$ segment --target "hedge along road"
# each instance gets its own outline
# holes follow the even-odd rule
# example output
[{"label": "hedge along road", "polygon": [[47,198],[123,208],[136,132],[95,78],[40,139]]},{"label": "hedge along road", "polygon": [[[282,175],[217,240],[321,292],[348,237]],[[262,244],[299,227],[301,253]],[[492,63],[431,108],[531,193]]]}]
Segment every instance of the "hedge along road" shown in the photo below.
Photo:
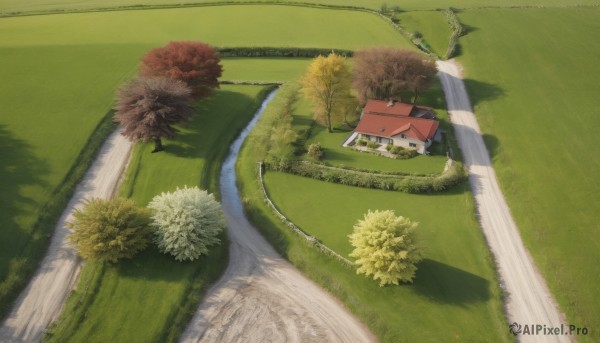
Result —
[{"label": "hedge along road", "polygon": [[258,120],[266,105],[274,97],[273,92],[265,101],[253,119],[232,145],[229,154],[222,167],[220,177],[220,186],[223,208],[228,225],[228,235],[230,239],[230,262],[222,278],[210,289],[192,320],[181,337],[181,342],[315,342],[371,342],[376,340],[364,325],[354,318],[342,304],[325,291],[302,275],[287,261],[277,254],[245,217],[236,184],[235,165],[238,153],[244,140]]},{"label": "hedge along road", "polygon": [[0,328],[0,342],[35,342],[40,341],[45,329],[59,314],[77,278],[81,261],[76,252],[67,239],[69,230],[64,223],[70,220],[74,210],[82,207],[84,200],[94,197],[105,198],[112,197],[129,158],[132,144],[123,137],[119,129],[112,133],[103,145],[98,156],[77,187],[73,196],[58,222],[51,242],[45,257],[26,289],[22,292],[11,311]]},{"label": "hedge along road", "polygon": [[[566,323],[540,274],[535,267],[531,258],[524,246],[513,218],[501,191],[478,125],[472,110],[461,74],[460,65],[453,61],[438,61],[437,64],[451,119],[465,163],[469,170],[469,179],[477,206],[480,222],[485,236],[497,263],[501,282],[507,295],[506,306],[509,323],[515,322],[520,325],[543,325],[554,328]],[[570,335],[545,335],[541,332],[536,335],[519,335],[520,342],[570,342]]]}]

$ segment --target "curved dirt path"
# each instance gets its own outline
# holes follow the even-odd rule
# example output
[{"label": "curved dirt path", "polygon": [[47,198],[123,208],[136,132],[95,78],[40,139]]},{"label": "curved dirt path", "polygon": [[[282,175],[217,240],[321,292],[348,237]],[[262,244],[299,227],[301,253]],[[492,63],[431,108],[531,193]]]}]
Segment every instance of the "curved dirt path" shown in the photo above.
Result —
[{"label": "curved dirt path", "polygon": [[12,310],[0,328],[0,342],[38,342],[49,324],[58,316],[77,278],[81,261],[73,248],[66,240],[69,230],[64,224],[70,220],[73,210],[82,206],[83,200],[93,197],[109,198],[113,196],[116,186],[128,160],[132,144],[120,135],[120,128],[110,135],[103,145],[98,156],[76,189],[75,193],[63,213],[57,225],[51,242],[45,257],[27,287],[18,298]]},{"label": "curved dirt path", "polygon": [[[455,130],[460,148],[469,171],[469,179],[473,192],[483,232],[494,256],[498,267],[501,283],[507,294],[506,305],[509,322],[524,325],[538,324],[550,327],[559,327],[566,322],[557,307],[541,276],[524,246],[515,223],[501,191],[478,125],[475,117],[462,79],[460,65],[453,61],[438,61],[437,64],[451,120]],[[541,335],[518,335],[521,342],[569,342],[571,336]]]},{"label": "curved dirt path", "polygon": [[242,142],[260,115],[265,105],[274,94],[271,94],[253,120],[231,147],[231,151],[222,167],[220,184],[223,208],[228,224],[228,233],[230,241],[230,262],[222,278],[210,289],[192,320],[181,337],[181,342],[370,342],[376,340],[365,326],[353,317],[344,306],[325,291],[302,275],[288,262],[278,255],[274,250],[247,220],[243,211],[235,181],[235,162]]}]

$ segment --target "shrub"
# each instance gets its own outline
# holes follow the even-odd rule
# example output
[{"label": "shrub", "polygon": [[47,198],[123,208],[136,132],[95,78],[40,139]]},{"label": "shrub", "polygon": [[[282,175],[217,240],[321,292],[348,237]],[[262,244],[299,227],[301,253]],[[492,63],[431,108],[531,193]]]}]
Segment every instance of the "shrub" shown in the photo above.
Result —
[{"label": "shrub", "polygon": [[323,157],[323,151],[321,147],[320,143],[313,143],[309,145],[307,155],[314,160],[318,161],[319,160]]},{"label": "shrub", "polygon": [[133,201],[121,198],[107,199],[95,198],[85,202],[83,208],[74,211],[73,218],[66,226],[72,231],[68,239],[75,247],[81,257],[86,259],[90,258],[102,261],[116,262],[122,258],[131,258],[137,253],[145,249],[149,242],[151,233],[150,228],[150,213],[145,209],[136,207]]},{"label": "shrub", "polygon": [[385,14],[388,12],[388,7],[387,3],[382,3],[380,7],[380,13]]},{"label": "shrub", "polygon": [[394,147],[394,145],[393,144],[389,144],[389,142],[386,146],[386,150],[389,152],[391,152],[391,151]]},{"label": "shrub", "polygon": [[155,236],[155,241],[161,251],[172,255],[179,261],[198,259],[202,255],[208,254],[210,246],[220,242],[217,236],[225,227],[225,220],[219,204],[212,195],[196,187],[190,188],[186,187],[172,192],[166,192],[154,197],[148,207],[154,211],[152,226],[156,227]]},{"label": "shrub", "polygon": [[[466,180],[467,176],[461,163],[453,162],[452,167],[440,175],[410,175],[383,173],[374,173],[371,171],[365,171],[332,167],[317,163],[313,163],[306,161],[291,161],[283,165],[264,164],[270,169],[289,173],[319,180],[343,184],[352,186],[397,191],[409,193],[421,193],[435,191],[444,191]],[[413,149],[405,149],[407,152],[412,153]]]},{"label": "shrub", "polygon": [[356,142],[358,146],[365,146],[367,145],[367,141],[363,138],[359,138],[361,139],[357,140],[357,142]]},{"label": "shrub", "polygon": [[349,236],[350,242],[354,249],[349,256],[356,258],[357,274],[372,275],[374,280],[379,280],[381,287],[390,284],[398,285],[400,281],[405,282],[412,282],[417,269],[416,264],[422,259],[420,249],[414,244],[414,231],[418,224],[412,222],[407,218],[400,216],[396,216],[392,210],[369,212],[354,227],[353,233]]},{"label": "shrub", "polygon": [[382,145],[380,144],[372,141],[368,141],[370,142],[367,142],[367,148],[374,149],[376,149],[380,147]]}]

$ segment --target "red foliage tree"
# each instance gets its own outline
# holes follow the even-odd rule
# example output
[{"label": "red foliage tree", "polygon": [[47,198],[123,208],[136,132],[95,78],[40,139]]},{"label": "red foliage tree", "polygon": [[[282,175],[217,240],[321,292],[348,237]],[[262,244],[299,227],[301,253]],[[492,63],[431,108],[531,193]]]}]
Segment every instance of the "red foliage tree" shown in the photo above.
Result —
[{"label": "red foliage tree", "polygon": [[187,121],[195,111],[191,103],[191,91],[187,85],[181,81],[164,78],[137,78],[124,85],[117,93],[117,102],[115,106],[115,121],[121,124],[125,130],[121,133],[132,141],[138,140],[155,142],[155,148],[152,153],[163,150],[161,137],[172,138],[178,130],[170,125]]},{"label": "red foliage tree", "polygon": [[205,43],[197,42],[170,42],[166,46],[154,49],[150,51],[142,57],[139,75],[143,77],[165,77],[182,81],[186,83],[192,91],[193,98],[198,100],[209,95],[212,89],[219,87],[218,79],[222,74],[222,67],[220,64],[220,55],[211,47]]}]

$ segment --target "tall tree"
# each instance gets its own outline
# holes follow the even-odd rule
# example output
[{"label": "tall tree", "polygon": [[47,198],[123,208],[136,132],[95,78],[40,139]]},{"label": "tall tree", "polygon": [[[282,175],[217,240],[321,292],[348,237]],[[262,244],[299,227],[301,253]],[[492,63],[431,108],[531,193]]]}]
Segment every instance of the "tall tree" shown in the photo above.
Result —
[{"label": "tall tree", "polygon": [[117,102],[115,106],[115,121],[123,125],[123,135],[127,137],[132,141],[141,140],[145,142],[153,140],[156,144],[153,153],[163,150],[161,137],[172,138],[177,131],[172,125],[183,122],[189,119],[195,111],[191,101],[191,90],[181,81],[163,78],[136,78],[123,86],[117,93]]},{"label": "tall tree", "polygon": [[222,74],[222,67],[220,64],[220,55],[210,46],[202,42],[176,41],[168,43],[165,47],[153,49],[143,56],[141,60],[140,72],[140,76],[145,77],[165,77],[182,81],[186,83],[191,89],[193,98],[197,100],[205,97],[210,94],[211,90],[219,87],[218,79]]},{"label": "tall tree", "polygon": [[380,280],[380,286],[391,284],[398,285],[399,281],[412,282],[416,271],[416,263],[422,259],[419,249],[414,242],[414,230],[418,226],[407,218],[395,215],[393,210],[369,212],[354,227],[353,233],[349,236],[350,242],[354,249],[349,256],[356,258],[357,274],[373,275],[373,280]]},{"label": "tall tree", "polygon": [[400,49],[380,47],[381,48],[371,48],[359,51],[354,55],[354,77],[352,85],[357,92],[360,102],[363,106],[368,99],[378,99],[382,100],[393,99],[401,100],[404,92],[413,92],[413,102],[417,100],[419,94],[430,86],[434,80],[437,69],[434,62],[419,53]]},{"label": "tall tree", "polygon": [[114,262],[122,258],[131,258],[138,252],[146,248],[150,241],[151,231],[150,226],[150,212],[146,209],[136,207],[133,201],[121,198],[105,199],[95,198],[85,202],[83,209],[74,210],[73,219],[66,225],[72,230],[68,238],[71,243],[75,245],[78,252],[82,257]]},{"label": "tall tree", "polygon": [[323,122],[327,128],[329,132],[333,132],[332,120],[332,116],[344,116],[343,111],[348,110],[348,103],[354,99],[350,92],[351,78],[350,70],[344,58],[332,52],[328,57],[317,56],[310,65],[306,74],[301,80],[303,94],[314,103],[315,119],[319,122]]}]

